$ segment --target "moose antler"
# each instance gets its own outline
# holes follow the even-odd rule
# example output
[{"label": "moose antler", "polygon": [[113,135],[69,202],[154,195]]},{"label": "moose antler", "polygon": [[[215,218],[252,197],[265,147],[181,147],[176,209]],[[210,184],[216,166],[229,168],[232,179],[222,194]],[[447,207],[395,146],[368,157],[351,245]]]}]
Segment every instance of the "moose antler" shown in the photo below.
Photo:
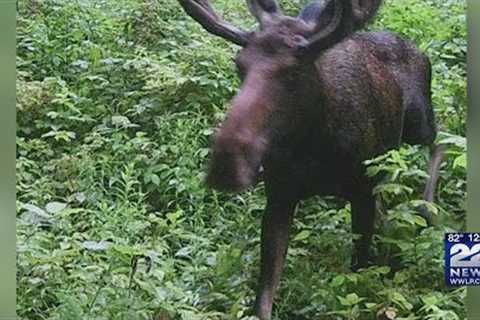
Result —
[{"label": "moose antler", "polygon": [[209,32],[241,46],[246,46],[248,39],[248,34],[247,32],[235,27],[219,18],[210,4],[208,0],[178,0],[180,4],[188,15],[189,15],[201,25]]},{"label": "moose antler", "polygon": [[[372,19],[375,15],[382,2],[381,0],[324,0],[313,3],[317,6],[316,12],[313,16],[309,14],[308,18],[300,17],[305,22],[312,27],[311,35],[305,42],[300,45],[299,54],[311,53],[315,53],[325,48],[329,47],[349,33],[362,27]],[[215,12],[208,0],[178,0],[180,4],[184,9],[186,13],[199,23],[209,32],[226,39],[241,46],[245,46],[248,42],[250,33],[235,27],[221,19]],[[261,28],[284,16],[276,0],[246,0],[250,11],[260,24]],[[325,18],[329,22],[325,25]]]},{"label": "moose antler", "polygon": [[338,37],[339,28],[342,21],[344,10],[342,0],[332,0],[327,4],[323,7],[325,8],[333,3],[334,9],[334,14],[329,23],[326,27],[320,30],[317,30],[319,25],[320,25],[320,21],[318,21],[314,28],[313,36],[309,38],[307,44],[303,47],[301,51],[304,52],[313,51],[317,52],[322,49],[329,47],[334,40]]},{"label": "moose antler", "polygon": [[260,24],[261,28],[268,24],[269,24],[274,20],[283,15],[280,8],[275,0],[247,0],[247,4],[249,9],[251,13],[257,20]]},{"label": "moose antler", "polygon": [[[314,21],[305,21],[313,25],[312,32],[312,36],[308,38],[306,44],[302,45],[298,54],[306,54],[319,52],[321,50],[329,47],[340,40],[347,34],[362,27],[372,19],[375,15],[382,2],[381,0],[327,0],[327,2],[323,3]],[[319,21],[324,19],[326,16],[330,16],[330,22],[323,28],[324,21]],[[333,17],[324,12],[333,9]]]}]

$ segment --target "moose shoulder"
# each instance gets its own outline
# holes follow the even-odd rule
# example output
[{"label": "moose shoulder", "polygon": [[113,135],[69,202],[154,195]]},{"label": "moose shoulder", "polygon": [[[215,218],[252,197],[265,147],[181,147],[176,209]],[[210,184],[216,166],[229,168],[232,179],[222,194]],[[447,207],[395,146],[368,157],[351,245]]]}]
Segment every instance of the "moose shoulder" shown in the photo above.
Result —
[{"label": "moose shoulder", "polygon": [[[273,183],[276,188],[286,187],[280,198],[304,198],[313,194],[342,196],[349,199],[358,193],[358,188],[364,189],[367,182],[374,183],[365,177],[362,162],[399,146],[402,141],[430,145],[435,137],[435,128],[427,91],[429,66],[428,59],[410,44],[390,33],[357,33],[328,50],[315,61],[314,74],[306,85],[303,80],[297,80],[301,88],[294,88],[295,84],[289,85],[288,93],[293,101],[282,100],[293,105],[282,113],[271,114],[271,123],[284,122],[275,133],[267,134],[270,144],[262,159],[267,185],[284,175],[285,183]],[[404,117],[406,106],[408,101],[415,101],[415,105],[409,105],[411,114],[418,110],[417,118]],[[415,84],[417,90],[402,87],[401,79],[408,79],[409,85]],[[414,66],[424,71],[414,75],[410,70]],[[297,103],[304,100],[303,106]],[[307,87],[309,92],[302,92]],[[414,122],[419,117],[419,123]]]},{"label": "moose shoulder", "polygon": [[212,157],[207,178],[209,184],[219,190],[237,192],[251,186],[257,181],[259,169],[263,165],[267,200],[262,226],[260,283],[256,303],[256,315],[263,320],[270,319],[273,299],[279,281],[288,243],[290,226],[297,202],[312,195],[337,195],[350,201],[352,210],[352,231],[362,236],[355,241],[352,262],[353,268],[366,266],[375,217],[375,201],[372,191],[375,181],[365,175],[363,161],[398,147],[402,142],[432,146],[434,160],[430,166],[431,179],[427,183],[425,199],[432,201],[441,150],[433,146],[436,133],[430,90],[430,65],[428,59],[410,43],[391,33],[354,33],[373,18],[381,4],[379,0],[326,0],[311,3],[295,18],[284,16],[274,0],[247,1],[250,10],[260,24],[259,31],[247,32],[237,28],[220,19],[206,0],[179,0],[184,10],[210,32],[242,46],[235,61],[243,84],[231,102],[227,115],[214,139]]}]

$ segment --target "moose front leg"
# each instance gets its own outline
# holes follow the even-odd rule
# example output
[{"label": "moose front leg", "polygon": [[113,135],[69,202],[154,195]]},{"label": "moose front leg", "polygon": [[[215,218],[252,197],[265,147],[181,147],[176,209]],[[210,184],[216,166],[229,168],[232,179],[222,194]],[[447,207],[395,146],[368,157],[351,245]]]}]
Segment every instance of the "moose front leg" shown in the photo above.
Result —
[{"label": "moose front leg", "polygon": [[290,227],[295,209],[296,202],[287,203],[274,201],[269,199],[264,214],[262,224],[261,247],[261,270],[259,288],[256,299],[255,310],[257,317],[262,320],[268,320],[271,318],[272,306],[275,293],[278,286],[287,250]]},{"label": "moose front leg", "polygon": [[368,265],[369,257],[369,250],[373,233],[375,218],[376,207],[375,204],[375,198],[370,191],[356,196],[351,200],[352,233],[360,235],[359,239],[354,240],[354,249],[352,257],[352,270],[357,270]]}]

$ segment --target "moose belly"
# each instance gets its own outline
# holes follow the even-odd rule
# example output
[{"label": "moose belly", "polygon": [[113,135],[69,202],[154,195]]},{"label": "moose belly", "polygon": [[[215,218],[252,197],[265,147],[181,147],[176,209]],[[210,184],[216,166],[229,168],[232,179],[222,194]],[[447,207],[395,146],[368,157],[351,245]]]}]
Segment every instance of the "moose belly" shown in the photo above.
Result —
[{"label": "moose belly", "polygon": [[330,195],[348,198],[348,196],[352,187],[358,179],[358,172],[349,167],[352,163],[343,163],[340,161],[336,163],[330,162],[324,162],[312,161],[313,162],[301,164],[300,162],[294,169],[297,172],[293,172],[294,175],[301,175],[303,176],[300,183],[300,198],[304,198],[316,195],[326,196]]},{"label": "moose belly", "polygon": [[273,165],[265,164],[265,181],[267,189],[280,194],[287,194],[293,196],[298,199],[304,199],[316,195],[325,196],[329,195],[336,196],[348,199],[356,185],[367,180],[360,163],[356,168],[352,167],[352,161],[338,157],[334,158],[311,159],[296,159],[280,164],[278,162]]}]

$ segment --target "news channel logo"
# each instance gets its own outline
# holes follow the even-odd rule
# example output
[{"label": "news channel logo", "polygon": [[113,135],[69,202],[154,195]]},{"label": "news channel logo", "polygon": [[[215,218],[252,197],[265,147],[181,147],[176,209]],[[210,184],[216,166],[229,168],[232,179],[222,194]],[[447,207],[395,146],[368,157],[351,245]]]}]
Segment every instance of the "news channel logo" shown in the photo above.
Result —
[{"label": "news channel logo", "polygon": [[480,233],[445,233],[445,278],[447,286],[480,286]]}]

